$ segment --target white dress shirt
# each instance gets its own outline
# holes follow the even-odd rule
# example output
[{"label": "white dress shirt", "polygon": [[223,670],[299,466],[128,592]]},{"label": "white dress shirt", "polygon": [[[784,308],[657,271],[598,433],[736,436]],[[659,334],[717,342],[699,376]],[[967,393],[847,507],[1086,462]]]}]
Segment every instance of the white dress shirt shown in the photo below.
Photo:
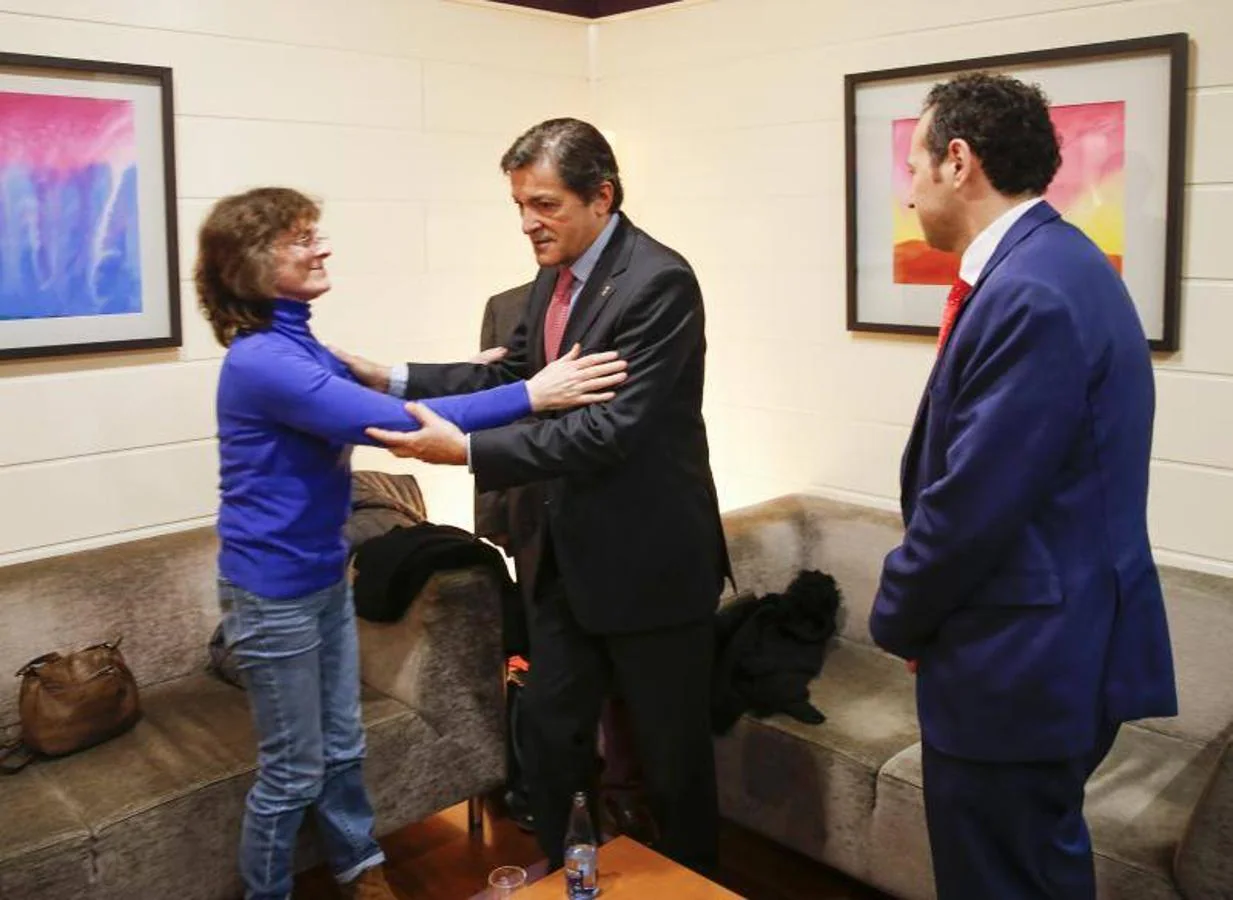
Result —
[{"label": "white dress shirt", "polygon": [[1000,243],[1016,222],[1034,206],[1042,201],[1043,197],[1035,197],[1017,205],[1006,211],[977,235],[962,256],[960,268],[960,279],[970,286],[974,286]]}]

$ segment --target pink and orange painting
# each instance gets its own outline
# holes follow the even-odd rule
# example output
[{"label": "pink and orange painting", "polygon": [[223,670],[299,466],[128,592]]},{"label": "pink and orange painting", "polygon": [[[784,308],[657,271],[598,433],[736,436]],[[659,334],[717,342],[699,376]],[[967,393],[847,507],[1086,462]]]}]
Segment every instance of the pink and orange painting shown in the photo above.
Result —
[{"label": "pink and orange painting", "polygon": [[[1066,220],[1081,229],[1106,253],[1117,272],[1122,272],[1125,226],[1125,190],[1124,169],[1125,103],[1117,101],[1051,107],[1050,114],[1061,145],[1062,164],[1044,197]],[[917,119],[900,119],[892,122],[893,258],[894,284],[950,285],[958,276],[959,257],[928,247],[915,212],[908,205],[910,182],[907,164],[911,136]]]}]

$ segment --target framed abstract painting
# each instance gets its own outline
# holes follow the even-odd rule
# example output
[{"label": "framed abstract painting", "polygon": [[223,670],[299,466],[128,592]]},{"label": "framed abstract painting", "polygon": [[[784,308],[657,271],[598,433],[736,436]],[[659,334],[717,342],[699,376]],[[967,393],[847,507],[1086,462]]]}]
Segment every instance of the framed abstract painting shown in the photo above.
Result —
[{"label": "framed abstract painting", "polygon": [[959,257],[930,248],[908,203],[909,176],[906,163],[911,135],[930,86],[964,72],[980,70],[1004,73],[1041,86],[1050,101],[1051,116],[1061,144],[1062,165],[1044,197],[1068,220],[1081,229],[1103,250],[1128,287],[1153,350],[1172,351],[1178,348],[1182,250],[1182,218],[1189,41],[1184,33],[845,75],[846,212],[847,216],[847,328],[852,331],[936,334],[948,287],[958,274]]},{"label": "framed abstract painting", "polygon": [[172,87],[170,68],[0,53],[0,359],[179,346],[181,342]]}]

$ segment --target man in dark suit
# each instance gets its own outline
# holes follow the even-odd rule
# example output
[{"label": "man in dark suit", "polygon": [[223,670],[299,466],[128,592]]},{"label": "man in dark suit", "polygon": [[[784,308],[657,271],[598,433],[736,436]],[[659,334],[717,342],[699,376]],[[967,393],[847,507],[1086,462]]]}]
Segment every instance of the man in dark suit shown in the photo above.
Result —
[{"label": "man in dark suit", "polygon": [[971,74],[932,88],[911,142],[911,199],[929,245],[962,256],[939,336],[939,355],[920,405],[902,465],[903,543],[887,556],[869,625],[875,641],[916,669],[926,812],[939,900],[1094,900],[1095,887],[1090,840],[1083,817],[1084,785],[1126,720],[1177,714],[1174,676],[1162,592],[1148,541],[1146,509],[1155,392],[1149,350],[1135,307],[1104,253],[1041,198],[1061,163],[1058,143],[1042,92],[1009,77]]},{"label": "man in dark suit", "polygon": [[527,693],[528,752],[537,834],[553,865],[561,864],[571,792],[594,787],[594,738],[603,700],[614,684],[626,701],[663,852],[689,866],[708,870],[717,858],[717,802],[709,713],[713,615],[728,567],[702,412],[705,342],[702,297],[694,272],[683,258],[639,229],[620,211],[623,196],[616,160],[606,140],[592,125],[573,119],[557,119],[530,128],[507,152],[501,161],[540,269],[532,287],[527,313],[513,334],[506,358],[490,365],[410,365],[390,370],[353,360],[358,376],[373,385],[405,381],[405,396],[415,398],[479,389],[527,377],[572,347],[614,350],[628,363],[628,379],[610,400],[572,414],[465,435],[413,403],[425,427],[414,433],[373,432],[397,453],[437,463],[469,464],[482,491],[536,482],[541,499],[528,542],[528,617],[533,659]]}]

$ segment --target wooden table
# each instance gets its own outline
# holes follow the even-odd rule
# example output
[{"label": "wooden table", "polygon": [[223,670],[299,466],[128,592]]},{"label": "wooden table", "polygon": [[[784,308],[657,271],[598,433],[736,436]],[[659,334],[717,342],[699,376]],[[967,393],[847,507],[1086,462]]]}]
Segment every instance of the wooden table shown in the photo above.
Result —
[{"label": "wooden table", "polygon": [[[621,836],[601,846],[598,853],[599,882],[600,890],[597,900],[710,900],[740,900],[739,896],[691,871],[625,836]],[[562,900],[566,897],[564,871],[560,870],[515,893],[516,900]]]}]

